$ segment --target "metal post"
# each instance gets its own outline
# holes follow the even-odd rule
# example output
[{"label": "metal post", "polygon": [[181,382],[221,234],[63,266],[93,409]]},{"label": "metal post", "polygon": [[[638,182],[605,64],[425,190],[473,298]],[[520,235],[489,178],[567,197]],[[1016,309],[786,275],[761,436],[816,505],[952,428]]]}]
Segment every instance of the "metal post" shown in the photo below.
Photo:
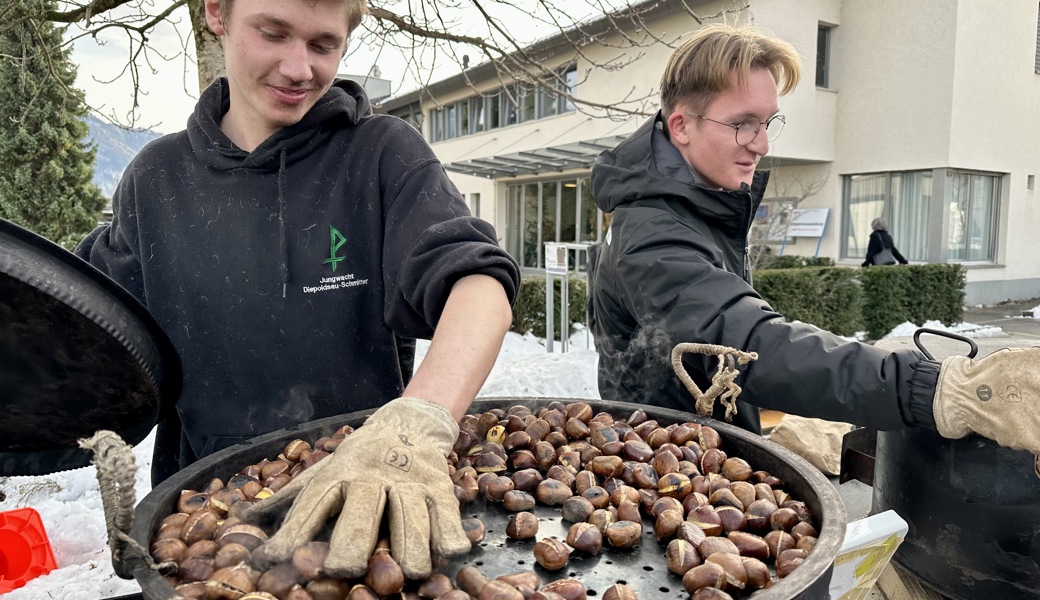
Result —
[{"label": "metal post", "polygon": [[562,277],[561,286],[561,322],[560,326],[561,338],[561,352],[566,353],[568,350],[568,343],[570,323],[569,320],[569,300],[568,295],[569,273],[565,273]]},{"label": "metal post", "polygon": [[[568,251],[573,250],[586,253],[586,265],[588,261],[587,256],[590,243],[555,243],[545,242],[546,278],[546,344],[547,352],[553,352],[555,343],[554,318],[555,307],[553,306],[555,277],[559,275],[561,279],[561,298],[560,305],[561,317],[560,328],[562,352],[567,352],[569,348],[570,323],[569,318],[569,286],[570,268]],[[589,345],[589,322],[588,313],[586,308],[585,324],[586,330],[586,349]],[[577,260],[575,264],[576,269],[580,267],[581,261]],[[588,275],[586,271],[585,278],[587,289]]]},{"label": "metal post", "polygon": [[553,291],[554,277],[550,272],[545,272],[546,284],[546,333],[546,347],[548,353],[553,353],[554,339]]}]

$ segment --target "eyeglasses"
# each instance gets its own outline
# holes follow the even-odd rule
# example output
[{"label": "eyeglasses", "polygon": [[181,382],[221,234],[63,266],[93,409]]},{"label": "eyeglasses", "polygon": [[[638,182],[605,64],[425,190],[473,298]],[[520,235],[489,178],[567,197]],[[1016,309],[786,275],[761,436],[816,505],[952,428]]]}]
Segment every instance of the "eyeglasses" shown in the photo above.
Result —
[{"label": "eyeglasses", "polygon": [[[735,130],[735,141],[740,146],[746,146],[755,140],[763,124],[757,117],[750,117],[738,123],[725,123],[697,114],[683,111],[683,114],[705,120],[731,128]],[[776,114],[764,122],[768,140],[771,142],[778,138],[785,124],[785,119],[784,115]]]}]

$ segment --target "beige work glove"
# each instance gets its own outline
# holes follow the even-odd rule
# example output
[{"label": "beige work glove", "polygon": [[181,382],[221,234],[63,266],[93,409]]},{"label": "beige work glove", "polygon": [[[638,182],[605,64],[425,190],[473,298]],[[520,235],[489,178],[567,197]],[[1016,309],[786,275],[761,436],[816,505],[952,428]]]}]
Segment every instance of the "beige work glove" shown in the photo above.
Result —
[{"label": "beige work glove", "polygon": [[250,509],[244,517],[249,520],[278,514],[292,503],[279,530],[266,543],[265,554],[273,561],[288,560],[296,548],[313,539],[329,519],[339,513],[330,541],[330,550],[323,568],[328,575],[349,578],[363,576],[376,544],[384,511],[387,502],[392,554],[409,579],[423,579],[432,573],[431,555],[448,558],[468,553],[472,546],[462,527],[460,511],[446,462],[458,435],[458,425],[445,408],[435,403],[415,398],[397,398],[374,412],[362,426],[346,437],[331,455],[301,473],[288,485]]},{"label": "beige work glove", "polygon": [[999,350],[981,359],[974,360],[961,356],[947,358],[942,362],[933,402],[933,413],[938,431],[944,438],[957,439],[973,432],[990,439],[1007,448],[1026,450],[1040,456],[1040,347]]}]

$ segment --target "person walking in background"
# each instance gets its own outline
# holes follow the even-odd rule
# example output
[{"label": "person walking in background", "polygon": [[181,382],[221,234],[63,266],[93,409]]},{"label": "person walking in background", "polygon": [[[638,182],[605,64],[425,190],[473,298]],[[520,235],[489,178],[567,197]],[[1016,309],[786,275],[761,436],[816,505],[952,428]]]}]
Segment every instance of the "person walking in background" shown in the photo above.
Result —
[{"label": "person walking in background", "polygon": [[865,259],[861,266],[866,267],[873,265],[879,265],[909,264],[895,246],[893,239],[887,229],[888,225],[885,219],[878,217],[871,222],[872,233],[870,234],[867,252]]}]

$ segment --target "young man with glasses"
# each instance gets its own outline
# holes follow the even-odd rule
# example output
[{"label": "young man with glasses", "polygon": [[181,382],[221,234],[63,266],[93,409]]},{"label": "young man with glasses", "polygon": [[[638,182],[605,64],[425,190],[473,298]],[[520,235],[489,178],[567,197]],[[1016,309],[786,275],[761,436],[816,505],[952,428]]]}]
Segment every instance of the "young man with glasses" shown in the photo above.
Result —
[{"label": "young man with glasses", "polygon": [[[674,345],[684,342],[715,344],[757,353],[759,358],[743,367],[738,383],[743,387],[734,424],[760,433],[758,407],[885,430],[915,426],[932,427],[950,439],[976,432],[1009,447],[1040,452],[1040,348],[999,352],[975,362],[960,356],[937,364],[912,351],[886,352],[865,343],[851,342],[810,325],[786,322],[752,289],[748,253],[748,232],[768,181],[768,173],[755,169],[784,125],[777,98],[794,90],[800,78],[800,57],[791,45],[753,29],[711,24],[697,31],[672,54],[661,81],[661,110],[614,150],[603,152],[591,173],[593,193],[600,208],[613,216],[590,278],[589,309],[599,357],[599,392],[604,399],[651,404],[686,411],[693,410],[693,399],[673,371],[669,358]],[[683,364],[701,390],[708,389],[718,361],[713,357],[685,354]],[[995,391],[984,398],[975,392],[986,387]],[[721,404],[712,416],[726,418]]]}]

